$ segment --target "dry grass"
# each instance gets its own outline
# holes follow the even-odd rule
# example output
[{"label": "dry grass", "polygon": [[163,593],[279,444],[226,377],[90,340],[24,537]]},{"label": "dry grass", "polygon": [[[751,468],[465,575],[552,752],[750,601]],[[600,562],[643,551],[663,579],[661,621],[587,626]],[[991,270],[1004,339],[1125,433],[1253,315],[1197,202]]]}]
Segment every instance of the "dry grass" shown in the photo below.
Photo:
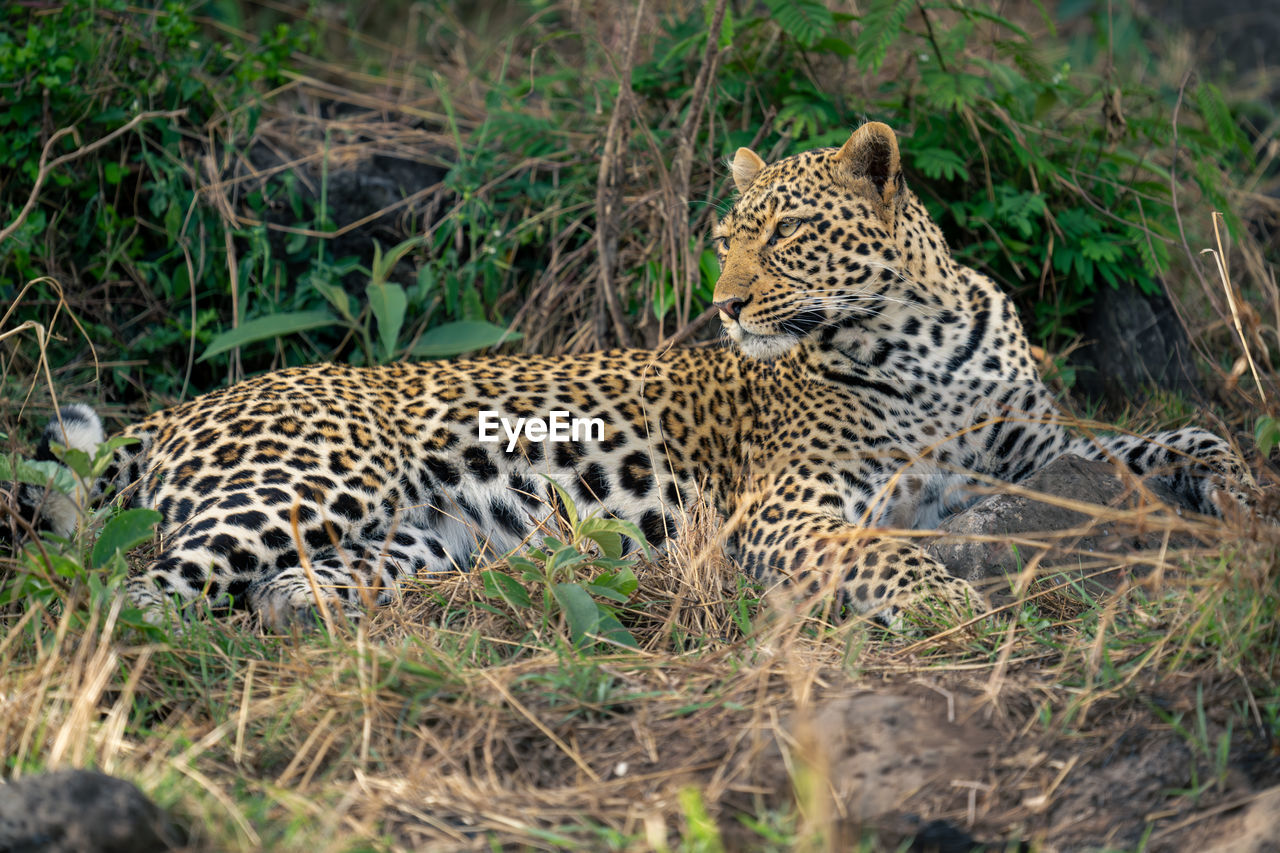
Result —
[{"label": "dry grass", "polygon": [[[628,622],[642,649],[573,651],[565,628],[490,605],[473,575],[412,590],[364,624],[331,634],[260,637],[246,621],[197,620],[176,637],[158,641],[120,625],[120,599],[89,602],[82,583],[69,584],[55,609],[35,604],[13,618],[0,644],[0,752],[15,776],[50,766],[92,766],[132,779],[178,817],[195,849],[438,849],[606,847],[696,849],[698,802],[730,846],[767,847],[768,833],[743,827],[740,816],[763,822],[788,846],[837,849],[877,830],[882,844],[913,830],[891,815],[873,819],[844,795],[851,780],[830,774],[876,745],[867,741],[831,748],[830,710],[870,694],[890,697],[985,750],[964,778],[899,792],[891,775],[876,782],[901,797],[901,809],[962,826],[977,838],[1070,839],[1056,802],[1074,802],[1091,766],[1104,766],[1122,732],[1137,732],[1163,750],[1179,738],[1158,710],[1194,715],[1197,701],[1210,712],[1206,735],[1213,744],[1233,718],[1232,766],[1267,752],[1265,714],[1275,715],[1279,539],[1272,532],[1256,541],[1218,523],[1220,553],[1187,571],[1174,552],[1145,555],[1158,571],[1093,603],[1047,577],[998,619],[914,641],[856,621],[833,626],[806,617],[789,603],[756,605],[723,559],[707,556],[715,525],[704,519],[684,533],[666,560],[645,567]],[[1239,797],[1250,787],[1235,777],[1199,793],[1160,800],[1181,818]],[[1190,759],[1211,773],[1211,754]]]}]

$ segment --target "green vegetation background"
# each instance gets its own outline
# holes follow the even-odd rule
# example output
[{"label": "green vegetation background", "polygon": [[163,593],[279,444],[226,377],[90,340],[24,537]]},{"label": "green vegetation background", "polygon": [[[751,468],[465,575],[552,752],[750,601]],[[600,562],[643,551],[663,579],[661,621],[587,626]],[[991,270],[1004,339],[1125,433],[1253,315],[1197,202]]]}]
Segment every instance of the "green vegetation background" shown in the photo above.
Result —
[{"label": "green vegetation background", "polygon": [[[1032,338],[1056,352],[1071,345],[1082,311],[1099,288],[1132,287],[1151,294],[1213,266],[1194,254],[1212,243],[1210,213],[1220,209],[1229,237],[1248,239],[1239,212],[1243,176],[1261,180],[1254,144],[1269,113],[1151,42],[1160,32],[1133,18],[1123,3],[1000,4],[1006,16],[973,4],[874,0],[860,5],[801,0],[715,3],[318,3],[281,6],[224,0],[201,3],[74,0],[50,6],[7,5],[0,18],[0,163],[0,304],[12,303],[3,332],[33,319],[53,335],[46,354],[63,394],[124,406],[134,415],[271,367],[330,359],[361,363],[455,355],[492,346],[559,352],[666,341],[707,309],[717,269],[705,235],[730,191],[725,157],[747,144],[769,157],[842,141],[864,119],[885,120],[902,133],[907,173],[965,261],[993,275],[1018,297]],[[420,192],[354,211],[333,199],[389,157],[417,168]],[[6,420],[26,403],[40,352],[30,329],[3,342]]]}]

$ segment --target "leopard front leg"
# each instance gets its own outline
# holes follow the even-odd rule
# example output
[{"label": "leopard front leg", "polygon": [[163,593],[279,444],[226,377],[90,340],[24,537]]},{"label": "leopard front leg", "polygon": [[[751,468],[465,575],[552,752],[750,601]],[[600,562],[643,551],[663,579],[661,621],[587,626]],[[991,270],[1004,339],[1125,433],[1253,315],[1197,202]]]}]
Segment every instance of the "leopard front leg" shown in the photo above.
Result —
[{"label": "leopard front leg", "polygon": [[914,606],[932,599],[964,617],[988,611],[984,599],[970,583],[947,572],[944,566],[914,544],[880,536],[874,530],[859,527],[838,516],[801,506],[779,507],[761,499],[748,504],[730,520],[723,533],[726,552],[757,579],[769,584],[777,580],[812,592],[831,591],[839,605],[855,613],[871,613],[887,624],[894,624],[900,608]]},{"label": "leopard front leg", "polygon": [[1227,441],[1212,433],[1197,427],[1159,432],[1145,436],[1120,435],[1078,438],[1070,444],[1067,451],[1088,458],[1106,461],[1118,460],[1139,476],[1148,477],[1170,490],[1184,507],[1202,514],[1221,517],[1228,514],[1251,512],[1256,487],[1246,467]]}]

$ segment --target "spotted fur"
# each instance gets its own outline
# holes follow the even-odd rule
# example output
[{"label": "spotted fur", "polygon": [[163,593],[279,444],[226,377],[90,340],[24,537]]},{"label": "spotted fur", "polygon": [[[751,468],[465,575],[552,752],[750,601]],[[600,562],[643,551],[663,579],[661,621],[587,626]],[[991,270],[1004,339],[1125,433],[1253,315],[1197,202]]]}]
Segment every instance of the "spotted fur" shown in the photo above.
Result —
[{"label": "spotted fur", "polygon": [[[1093,441],[1069,438],[1035,369],[1017,314],[993,281],[954,261],[938,228],[902,179],[897,141],[889,127],[873,123],[860,128],[842,148],[812,150],[769,165],[743,148],[731,164],[739,196],[714,233],[723,271],[714,292],[733,348],[674,351],[615,351],[568,357],[519,356],[374,367],[329,364],[272,372],[157,413],[125,430],[141,442],[119,450],[109,479],[132,505],[155,507],[164,517],[157,556],[127,582],[132,600],[157,614],[171,599],[245,603],[273,624],[312,610],[317,592],[352,615],[389,597],[405,580],[465,569],[528,541],[554,504],[547,477],[566,488],[581,510],[630,520],[658,547],[672,535],[695,500],[708,497],[727,519],[722,536],[726,552],[759,580],[830,588],[854,611],[879,613],[927,595],[981,611],[982,598],[908,539],[887,534],[885,528],[928,528],[972,499],[966,487],[976,476],[1016,482],[1067,450],[1098,459],[1114,455],[1138,473],[1166,478],[1190,509],[1213,513],[1215,490],[1245,474],[1223,440],[1197,429]],[[522,439],[514,449],[477,440],[481,409],[513,419],[564,411],[605,422],[603,440],[551,444]]]}]

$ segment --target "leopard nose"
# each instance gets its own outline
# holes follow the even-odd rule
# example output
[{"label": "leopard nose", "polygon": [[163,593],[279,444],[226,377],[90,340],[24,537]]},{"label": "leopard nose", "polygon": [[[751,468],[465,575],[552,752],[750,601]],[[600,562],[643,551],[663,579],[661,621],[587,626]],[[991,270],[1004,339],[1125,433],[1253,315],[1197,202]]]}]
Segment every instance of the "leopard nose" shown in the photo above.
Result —
[{"label": "leopard nose", "polygon": [[712,303],[718,309],[723,316],[736,321],[747,300],[737,297],[734,297]]}]

